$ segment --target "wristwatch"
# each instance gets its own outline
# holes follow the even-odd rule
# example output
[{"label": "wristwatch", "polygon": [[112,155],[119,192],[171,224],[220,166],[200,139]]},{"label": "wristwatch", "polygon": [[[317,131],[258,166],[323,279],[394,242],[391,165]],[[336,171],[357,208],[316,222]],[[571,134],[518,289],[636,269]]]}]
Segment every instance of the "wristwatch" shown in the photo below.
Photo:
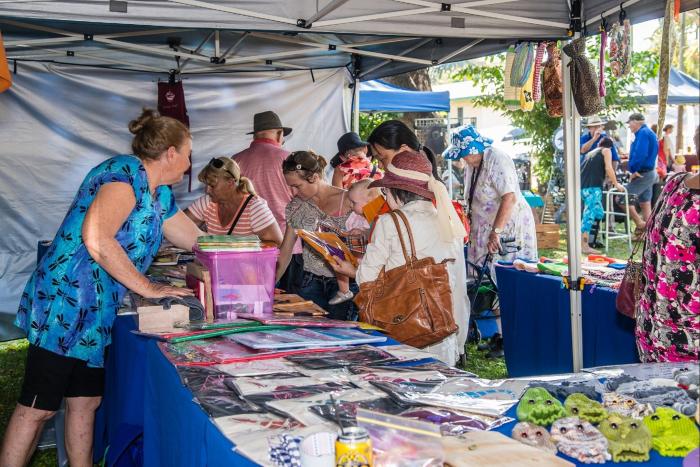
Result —
[{"label": "wristwatch", "polygon": [[493,227],[492,230],[492,232],[498,234],[499,236],[502,232],[503,234],[504,229],[502,228]]}]

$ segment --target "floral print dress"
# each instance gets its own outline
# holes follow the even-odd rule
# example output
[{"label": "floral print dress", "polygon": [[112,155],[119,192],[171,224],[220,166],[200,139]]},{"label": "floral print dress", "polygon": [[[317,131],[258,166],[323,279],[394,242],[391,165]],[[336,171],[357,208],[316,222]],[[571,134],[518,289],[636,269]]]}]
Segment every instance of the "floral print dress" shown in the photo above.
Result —
[{"label": "floral print dress", "polygon": [[636,335],[639,354],[642,362],[687,361],[697,361],[699,356],[700,332],[700,190],[689,188],[685,182],[688,174],[681,174],[668,181],[659,200],[658,210],[647,226],[647,237],[642,262],[642,289],[636,315]]},{"label": "floral print dress", "polygon": [[109,159],[92,169],[83,182],[51,245],[31,276],[21,297],[15,324],[26,331],[29,343],[58,354],[86,361],[90,367],[103,367],[104,348],[111,343],[111,327],[126,291],[125,287],[110,276],[89,254],[82,239],[82,227],[87,211],[102,186],[109,183],[117,182],[129,184],[133,188],[136,200],[135,206],[115,237],[138,271],[143,273],[147,270],[161,243],[163,222],[178,211],[171,189],[167,186],[160,186],[151,194],[145,169],[138,157],[129,155],[120,155]]},{"label": "floral print dress", "polygon": [[[515,237],[515,245],[520,246],[521,250],[498,258],[509,262],[517,258],[538,259],[534,216],[530,207],[521,193],[515,166],[510,156],[501,150],[492,147],[485,149],[481,172],[477,178],[471,209],[471,240],[468,255],[470,263],[480,264],[488,253],[488,240],[503,196],[508,193],[514,193],[516,197],[516,203],[501,235],[505,237]],[[467,203],[470,191],[472,175],[478,169],[467,166],[465,173],[465,195]]]}]

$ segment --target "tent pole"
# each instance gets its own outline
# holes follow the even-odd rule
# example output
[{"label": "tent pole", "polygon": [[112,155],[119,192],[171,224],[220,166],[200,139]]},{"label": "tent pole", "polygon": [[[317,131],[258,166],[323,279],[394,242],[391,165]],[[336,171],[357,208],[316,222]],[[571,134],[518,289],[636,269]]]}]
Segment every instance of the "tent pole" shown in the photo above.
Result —
[{"label": "tent pole", "polygon": [[[573,101],[573,92],[569,69],[570,59],[566,54],[562,54],[563,86],[563,120],[565,151],[565,162],[567,217],[567,247],[569,263],[569,277],[570,311],[572,342],[573,371],[578,372],[583,368],[582,333],[582,290],[578,290],[578,280],[581,276],[581,220],[580,197],[580,163],[579,159],[580,117]],[[576,32],[573,39],[580,37],[580,33]]]},{"label": "tent pole", "polygon": [[354,93],[353,104],[352,123],[351,130],[359,134],[360,132],[360,126],[359,122],[360,116],[360,77],[356,76],[354,81],[354,85],[353,92]]}]

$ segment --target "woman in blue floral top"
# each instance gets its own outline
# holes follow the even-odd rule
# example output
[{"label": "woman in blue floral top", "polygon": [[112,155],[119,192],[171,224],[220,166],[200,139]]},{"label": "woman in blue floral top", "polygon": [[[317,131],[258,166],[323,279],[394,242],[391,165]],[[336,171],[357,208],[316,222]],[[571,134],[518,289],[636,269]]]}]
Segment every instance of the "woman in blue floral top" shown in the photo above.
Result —
[{"label": "woman in blue floral top", "polygon": [[0,457],[0,465],[27,465],[35,447],[41,427],[59,409],[62,399],[66,397],[66,448],[72,466],[92,465],[92,436],[95,410],[99,406],[104,388],[104,349],[111,341],[111,328],[120,304],[127,289],[149,298],[187,295],[189,291],[150,282],[144,275],[159,247],[163,236],[179,247],[191,249],[201,231],[177,207],[169,185],[179,182],[188,168],[191,149],[191,136],[187,128],[178,121],[145,109],[141,116],[128,125],[134,135],[132,149],[135,155],[122,155],[110,158],[91,170],[84,180],[49,249],[30,278],[22,295],[15,324],[25,330],[30,344],[21,395],[7,429]]}]

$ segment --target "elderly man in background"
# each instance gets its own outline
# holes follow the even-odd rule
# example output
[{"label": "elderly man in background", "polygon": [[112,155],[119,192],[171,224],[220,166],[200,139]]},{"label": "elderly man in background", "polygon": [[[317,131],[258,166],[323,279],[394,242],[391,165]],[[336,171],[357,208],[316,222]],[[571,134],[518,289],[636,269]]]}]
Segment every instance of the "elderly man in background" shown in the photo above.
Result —
[{"label": "elderly man in background", "polygon": [[630,181],[626,187],[629,194],[636,196],[642,212],[641,217],[634,206],[630,204],[630,215],[636,225],[635,240],[640,239],[644,231],[645,223],[651,213],[651,203],[654,185],[659,178],[656,171],[658,152],[658,143],[656,135],[645,123],[645,115],[635,113],[629,116],[627,124],[635,136],[630,149],[628,167],[630,175]]},{"label": "elderly man in background", "polygon": [[[286,183],[282,170],[282,164],[290,153],[281,147],[285,139],[293,130],[283,125],[279,116],[274,111],[265,111],[254,115],[253,131],[247,134],[253,134],[253,140],[248,148],[232,156],[233,160],[239,165],[241,174],[252,181],[258,196],[266,201],[283,234],[287,225],[285,213],[286,207],[292,199],[292,193]],[[290,281],[294,277],[300,277],[303,264],[301,258],[301,245],[296,245],[294,249],[294,255],[286,272],[279,282],[280,287],[286,289],[290,288]]]},{"label": "elderly man in background", "polygon": [[[590,116],[584,126],[587,128],[588,132],[580,136],[580,157],[582,162],[588,153],[596,149],[603,138],[608,136],[605,130],[605,122],[601,120],[598,116]],[[612,160],[614,164],[619,161],[619,155],[614,145],[611,149],[612,155]]]}]

